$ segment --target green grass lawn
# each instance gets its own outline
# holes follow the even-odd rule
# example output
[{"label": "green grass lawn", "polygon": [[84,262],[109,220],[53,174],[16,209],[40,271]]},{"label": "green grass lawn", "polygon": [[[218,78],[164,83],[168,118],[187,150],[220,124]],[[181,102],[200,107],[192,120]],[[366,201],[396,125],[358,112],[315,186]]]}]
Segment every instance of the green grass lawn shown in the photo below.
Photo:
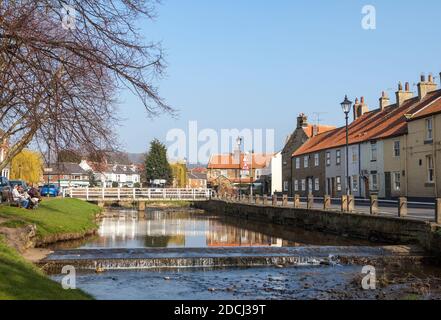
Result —
[{"label": "green grass lawn", "polygon": [[47,237],[56,235],[78,233],[84,233],[91,230],[96,229],[95,216],[100,210],[98,206],[79,200],[66,198],[64,199],[59,198],[55,199],[44,199],[37,210],[26,210],[21,208],[6,206],[0,206],[0,217],[8,219],[8,221],[3,223],[3,226],[10,227],[20,227],[27,224],[35,224],[37,227],[37,235],[40,240],[44,240]]},{"label": "green grass lawn", "polygon": [[[55,239],[59,236],[70,234],[81,235],[97,228],[94,216],[102,210],[97,206],[75,199],[58,199],[44,199],[37,210],[28,210],[4,205],[0,205],[0,217],[5,219],[0,226],[8,228],[20,228],[34,223],[37,227],[37,238],[42,242]],[[18,252],[6,245],[4,237],[0,234],[0,300],[6,299],[33,300],[65,300],[92,299],[89,295],[79,290],[63,290],[61,285],[48,278],[34,265],[24,260]]]},{"label": "green grass lawn", "polygon": [[26,261],[13,249],[9,247],[4,243],[4,239],[0,235],[0,300],[82,300],[93,298],[80,290],[64,290],[60,284],[49,279],[34,265]]}]

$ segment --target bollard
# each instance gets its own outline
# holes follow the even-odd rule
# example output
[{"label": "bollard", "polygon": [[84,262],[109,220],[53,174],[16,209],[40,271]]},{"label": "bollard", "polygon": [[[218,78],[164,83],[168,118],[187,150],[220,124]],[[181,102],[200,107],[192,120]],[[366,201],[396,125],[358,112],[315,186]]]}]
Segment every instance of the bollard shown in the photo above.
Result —
[{"label": "bollard", "polygon": [[272,198],[272,204],[273,206],[277,206],[278,198],[277,200],[277,195],[274,194]]},{"label": "bollard", "polygon": [[398,209],[398,216],[401,217],[406,217],[408,212],[407,207],[407,198],[403,197],[401,197],[399,198]]},{"label": "bollard", "polygon": [[268,195],[266,194],[264,195],[263,196],[263,204],[266,205],[268,204]]},{"label": "bollard", "polygon": [[295,194],[294,197],[294,208],[300,208],[300,196],[297,194]]},{"label": "bollard", "polygon": [[283,195],[282,202],[282,206],[286,207],[288,204],[288,197],[287,195]]},{"label": "bollard", "polygon": [[435,223],[441,225],[441,198],[437,198],[436,201],[436,210],[435,219]]},{"label": "bollard", "polygon": [[347,199],[348,199],[347,202],[348,200],[348,205],[347,212],[354,212],[355,210],[355,199],[353,195],[349,195]]},{"label": "bollard", "polygon": [[347,204],[348,204],[347,201],[348,196],[346,195],[342,195],[341,198],[341,212],[347,212],[348,207]]},{"label": "bollard", "polygon": [[261,204],[261,196],[260,195],[256,195],[255,202],[258,206],[259,205]]},{"label": "bollard", "polygon": [[370,214],[373,215],[377,215],[379,213],[378,202],[378,196],[376,195],[371,195],[370,198]]},{"label": "bollard", "polygon": [[250,194],[248,198],[250,204],[253,204],[254,202],[254,196]]},{"label": "bollard", "polygon": [[313,209],[314,205],[314,196],[311,194],[310,193],[307,197],[307,209]]},{"label": "bollard", "polygon": [[325,195],[324,198],[323,206],[323,210],[330,210],[331,206],[331,197],[329,195]]}]

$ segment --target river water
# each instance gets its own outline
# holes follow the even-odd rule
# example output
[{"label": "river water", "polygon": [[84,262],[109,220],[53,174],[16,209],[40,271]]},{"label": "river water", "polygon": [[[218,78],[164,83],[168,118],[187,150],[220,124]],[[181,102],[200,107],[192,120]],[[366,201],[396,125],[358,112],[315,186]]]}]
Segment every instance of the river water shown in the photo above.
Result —
[{"label": "river water", "polygon": [[[100,273],[81,271],[77,273],[77,286],[99,299],[298,299],[364,299],[431,298],[440,297],[439,293],[432,288],[441,271],[436,268],[405,266],[377,270],[383,284],[381,290],[363,290],[361,286],[362,266],[334,264],[286,266],[210,268],[167,268],[144,270],[113,270]],[[70,249],[110,251],[139,250],[179,250],[185,254],[185,249],[218,250],[215,248],[253,248],[253,250],[270,250],[278,248],[319,248],[326,251],[327,247],[342,248],[360,246],[374,246],[367,242],[349,240],[345,238],[278,226],[233,219],[190,209],[147,209],[146,213],[140,215],[137,211],[121,210],[109,210],[101,221],[98,236],[79,242],[63,243],[54,248],[58,252]],[[62,275],[54,275],[53,279],[61,282]],[[411,287],[417,282],[417,287]]]}]

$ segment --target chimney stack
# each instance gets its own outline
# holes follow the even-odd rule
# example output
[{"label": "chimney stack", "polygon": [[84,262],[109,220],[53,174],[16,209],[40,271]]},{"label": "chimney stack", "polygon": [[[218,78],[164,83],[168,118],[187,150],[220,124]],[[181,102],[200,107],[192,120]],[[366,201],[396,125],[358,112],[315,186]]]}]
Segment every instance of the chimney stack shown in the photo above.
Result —
[{"label": "chimney stack", "polygon": [[303,128],[308,126],[307,117],[304,113],[301,113],[297,118],[297,129]]},{"label": "chimney stack", "polygon": [[368,107],[363,96],[362,96],[360,100],[356,99],[353,108],[354,117],[354,121],[356,120],[369,111]]},{"label": "chimney stack", "polygon": [[419,99],[422,100],[427,94],[428,93],[436,90],[437,88],[435,81],[434,83],[433,75],[430,74],[428,78],[428,81],[426,81],[426,78],[424,74],[421,75],[421,80],[418,84],[418,91]]},{"label": "chimney stack", "polygon": [[405,85],[405,89],[403,92],[403,87],[401,82],[399,82],[398,89],[398,90],[396,93],[396,99],[397,107],[399,107],[407,100],[412,98],[413,97],[413,93],[410,90],[410,86],[409,82],[406,82]]},{"label": "chimney stack", "polygon": [[382,112],[386,107],[390,105],[390,100],[386,92],[384,91],[383,90],[381,98],[379,100],[379,105]]}]

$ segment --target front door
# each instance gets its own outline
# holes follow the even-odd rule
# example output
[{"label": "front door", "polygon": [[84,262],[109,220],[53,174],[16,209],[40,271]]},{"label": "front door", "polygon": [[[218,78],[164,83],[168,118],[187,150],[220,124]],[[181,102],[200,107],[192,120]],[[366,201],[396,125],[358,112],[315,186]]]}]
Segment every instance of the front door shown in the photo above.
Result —
[{"label": "front door", "polygon": [[391,173],[389,172],[385,172],[385,197],[388,199],[392,198],[391,197]]}]

